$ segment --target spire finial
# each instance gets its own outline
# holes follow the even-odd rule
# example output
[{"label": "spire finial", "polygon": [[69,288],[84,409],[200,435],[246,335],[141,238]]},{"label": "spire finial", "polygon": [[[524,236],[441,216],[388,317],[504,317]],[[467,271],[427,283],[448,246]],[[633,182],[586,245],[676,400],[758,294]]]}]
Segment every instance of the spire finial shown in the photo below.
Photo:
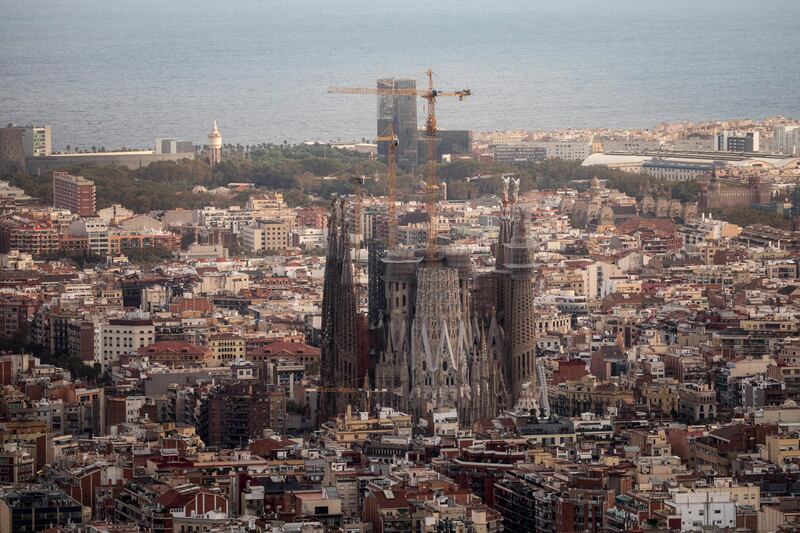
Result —
[{"label": "spire finial", "polygon": [[511,178],[512,192],[512,200],[515,205],[518,201],[519,197],[520,178]]},{"label": "spire finial", "polygon": [[510,180],[511,180],[510,176],[505,176],[505,174],[502,178],[502,202],[504,209],[508,205],[509,201],[509,190]]},{"label": "spire finial", "polygon": [[518,239],[523,240],[527,237],[527,223],[528,213],[526,209],[519,207],[518,210],[518,220],[516,226],[515,224],[516,235]]}]

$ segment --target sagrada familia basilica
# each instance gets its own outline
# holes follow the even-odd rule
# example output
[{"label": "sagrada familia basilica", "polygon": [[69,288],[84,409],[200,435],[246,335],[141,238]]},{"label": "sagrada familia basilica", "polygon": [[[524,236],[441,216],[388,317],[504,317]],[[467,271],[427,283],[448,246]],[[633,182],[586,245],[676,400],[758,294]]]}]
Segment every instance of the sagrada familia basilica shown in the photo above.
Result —
[{"label": "sagrada familia basilica", "polygon": [[349,228],[344,216],[345,204],[341,201],[335,203],[330,214],[323,304],[322,372],[323,372],[322,416],[330,417],[344,410],[348,404],[359,402],[356,386],[377,390],[374,401],[408,412],[422,420],[436,413],[457,411],[459,425],[466,427],[481,418],[492,418],[505,409],[524,409],[538,416],[548,416],[546,393],[537,377],[534,295],[536,271],[533,240],[528,235],[529,214],[518,203],[519,181],[504,177],[503,201],[495,268],[491,275],[495,289],[493,305],[478,311],[472,303],[476,283],[468,251],[446,247],[427,249],[400,247],[382,252],[379,261],[371,262],[370,277],[380,276],[380,308],[371,311],[373,321],[369,344],[376,357],[372,365],[361,349],[367,330],[357,312],[350,249]]}]

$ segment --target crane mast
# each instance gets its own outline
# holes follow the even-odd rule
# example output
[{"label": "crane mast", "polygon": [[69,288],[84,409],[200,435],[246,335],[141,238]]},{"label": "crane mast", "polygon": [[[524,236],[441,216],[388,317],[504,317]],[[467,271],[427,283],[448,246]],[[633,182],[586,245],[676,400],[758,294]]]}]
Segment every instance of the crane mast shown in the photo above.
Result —
[{"label": "crane mast", "polygon": [[[416,96],[425,99],[427,103],[426,130],[426,160],[425,185],[426,211],[429,217],[427,231],[427,255],[432,258],[436,253],[436,221],[438,209],[438,186],[436,176],[436,144],[437,140],[436,101],[440,97],[457,97],[460,101],[473,93],[468,89],[456,91],[441,91],[433,87],[433,70],[427,69],[428,88],[422,90],[405,88],[384,87],[378,88],[352,87],[330,87],[328,92],[334,94],[346,94],[396,96]],[[390,185],[389,211],[390,239],[396,238],[396,214],[392,222],[393,201],[391,192],[394,186]],[[397,146],[390,141],[390,164],[389,173],[393,171],[394,158],[392,152]],[[388,180],[393,181],[397,179],[390,176]],[[393,232],[395,237],[391,236]]]},{"label": "crane mast", "polygon": [[426,131],[426,191],[426,210],[429,218],[427,230],[427,255],[432,258],[436,253],[436,230],[438,206],[438,185],[436,177],[436,139],[437,128],[435,111],[436,97],[436,92],[433,86],[433,75],[432,70],[428,68],[428,91],[426,96],[427,104]]}]

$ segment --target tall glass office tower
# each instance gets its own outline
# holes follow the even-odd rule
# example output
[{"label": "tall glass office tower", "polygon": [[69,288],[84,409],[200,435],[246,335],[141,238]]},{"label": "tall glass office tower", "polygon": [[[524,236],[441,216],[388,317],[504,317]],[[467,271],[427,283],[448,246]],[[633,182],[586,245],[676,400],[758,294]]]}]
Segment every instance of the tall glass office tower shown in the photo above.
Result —
[{"label": "tall glass office tower", "polygon": [[[389,124],[393,125],[395,134],[398,138],[397,163],[401,168],[408,170],[414,168],[417,164],[417,101],[416,96],[390,96],[378,95],[378,104],[377,136],[386,134]],[[398,89],[416,89],[416,80],[410,79],[397,79],[391,78],[377,80],[377,89],[384,89],[391,88]],[[388,155],[388,143],[382,141],[378,146],[378,154],[380,159],[386,163]]]}]

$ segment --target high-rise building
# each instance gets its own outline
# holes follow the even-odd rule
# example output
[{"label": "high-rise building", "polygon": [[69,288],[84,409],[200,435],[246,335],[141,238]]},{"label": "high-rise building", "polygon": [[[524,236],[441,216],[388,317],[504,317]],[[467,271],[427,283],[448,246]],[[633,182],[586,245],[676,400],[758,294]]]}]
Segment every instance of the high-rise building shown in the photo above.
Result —
[{"label": "high-rise building", "polygon": [[[397,153],[397,163],[401,168],[410,169],[416,166],[418,160],[417,149],[417,103],[416,96],[402,96],[378,95],[377,136],[385,135],[390,125],[398,139]],[[377,89],[416,89],[416,80],[410,79],[378,79],[377,84]],[[380,159],[386,163],[388,156],[388,142],[378,142],[378,154]]]},{"label": "high-rise building", "polygon": [[222,146],[222,138],[219,129],[215,120],[214,119],[212,129],[208,136],[208,148],[209,164],[212,168],[221,162]]},{"label": "high-rise building", "polygon": [[800,125],[784,125],[776,126],[773,131],[773,152],[789,155],[800,155]]},{"label": "high-rise building", "polygon": [[93,216],[96,210],[95,201],[95,186],[93,182],[81,176],[73,176],[66,172],[53,172],[53,192],[54,198],[53,203],[54,207],[66,209],[82,217]]},{"label": "high-rise building", "polygon": [[0,128],[0,177],[10,175],[16,173],[25,171],[25,156],[23,136],[23,129],[10,124],[4,128]]},{"label": "high-rise building", "polygon": [[155,328],[152,321],[148,318],[134,318],[113,319],[99,326],[99,337],[95,351],[96,363],[100,364],[102,371],[105,371],[118,362],[121,356],[133,353],[146,346],[153,344],[155,340]]},{"label": "high-rise building", "polygon": [[30,125],[23,128],[23,140],[25,157],[36,157],[49,156],[52,154],[51,125],[42,125],[40,126]]}]

